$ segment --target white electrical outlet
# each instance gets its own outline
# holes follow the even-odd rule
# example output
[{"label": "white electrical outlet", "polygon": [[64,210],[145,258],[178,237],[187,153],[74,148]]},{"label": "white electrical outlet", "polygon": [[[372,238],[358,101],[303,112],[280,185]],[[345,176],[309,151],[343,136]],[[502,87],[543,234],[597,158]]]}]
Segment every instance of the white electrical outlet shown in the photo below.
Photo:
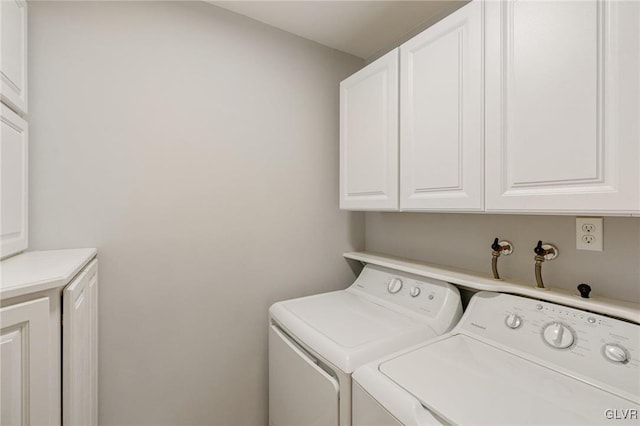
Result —
[{"label": "white electrical outlet", "polygon": [[603,251],[603,218],[599,217],[576,217],[576,247],[578,250]]}]

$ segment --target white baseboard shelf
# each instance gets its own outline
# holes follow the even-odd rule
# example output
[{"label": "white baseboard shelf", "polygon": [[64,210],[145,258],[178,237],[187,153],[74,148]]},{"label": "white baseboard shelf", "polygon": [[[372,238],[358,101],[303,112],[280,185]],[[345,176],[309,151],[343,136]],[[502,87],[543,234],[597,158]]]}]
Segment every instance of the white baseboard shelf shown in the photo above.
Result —
[{"label": "white baseboard shelf", "polygon": [[373,264],[425,277],[434,278],[471,289],[506,293],[524,296],[556,303],[627,320],[636,323],[640,323],[640,304],[595,296],[587,299],[581,297],[577,292],[573,293],[564,289],[552,288],[539,289],[533,284],[509,280],[495,280],[490,276],[462,269],[416,261],[384,254],[369,252],[349,252],[344,254],[345,258],[368,264]]}]

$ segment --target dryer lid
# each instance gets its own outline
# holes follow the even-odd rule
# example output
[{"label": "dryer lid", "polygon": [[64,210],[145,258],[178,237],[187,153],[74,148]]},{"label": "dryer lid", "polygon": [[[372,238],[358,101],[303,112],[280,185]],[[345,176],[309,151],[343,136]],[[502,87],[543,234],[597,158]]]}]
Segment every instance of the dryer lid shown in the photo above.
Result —
[{"label": "dryer lid", "polygon": [[615,424],[637,423],[640,404],[604,391],[596,387],[521,358],[464,335],[455,335],[396,357],[379,365],[379,370],[394,382],[415,397],[429,410],[453,424],[489,424],[493,425],[536,424],[604,424],[613,418],[617,419]]}]

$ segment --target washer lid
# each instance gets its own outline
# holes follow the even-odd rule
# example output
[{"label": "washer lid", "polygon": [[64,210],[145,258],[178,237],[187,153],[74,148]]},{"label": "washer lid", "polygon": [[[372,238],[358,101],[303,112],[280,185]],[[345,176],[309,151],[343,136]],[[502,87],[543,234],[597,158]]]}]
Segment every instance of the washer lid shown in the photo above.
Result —
[{"label": "washer lid", "polygon": [[420,401],[426,408],[452,424],[489,424],[493,425],[538,424],[603,424],[615,417],[617,424],[636,423],[640,405],[597,388],[463,335],[456,335],[404,354],[383,363],[378,367],[381,372]]},{"label": "washer lid", "polygon": [[434,337],[435,333],[426,322],[417,320],[385,307],[349,291],[339,291],[295,299],[274,304],[270,311],[274,320],[297,339],[343,371],[350,373],[359,366],[387,354]]}]

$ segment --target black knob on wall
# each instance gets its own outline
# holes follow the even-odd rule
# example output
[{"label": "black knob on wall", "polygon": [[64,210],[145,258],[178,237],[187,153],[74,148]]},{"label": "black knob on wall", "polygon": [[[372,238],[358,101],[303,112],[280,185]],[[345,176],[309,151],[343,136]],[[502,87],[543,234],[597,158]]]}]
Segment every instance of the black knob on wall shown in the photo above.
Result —
[{"label": "black knob on wall", "polygon": [[587,284],[586,283],[582,283],[577,286],[578,291],[579,291],[582,298],[589,298],[589,295],[591,291],[591,287]]}]

